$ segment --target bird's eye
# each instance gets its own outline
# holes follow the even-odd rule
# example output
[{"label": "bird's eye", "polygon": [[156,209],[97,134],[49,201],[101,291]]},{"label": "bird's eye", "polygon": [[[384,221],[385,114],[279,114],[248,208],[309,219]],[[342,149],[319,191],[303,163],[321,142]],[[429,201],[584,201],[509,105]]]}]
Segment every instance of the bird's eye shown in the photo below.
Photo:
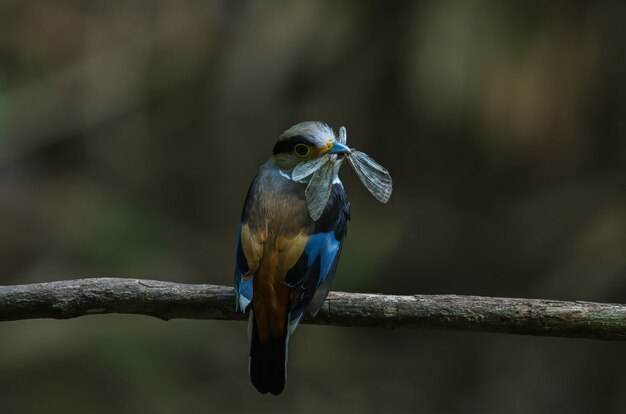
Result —
[{"label": "bird's eye", "polygon": [[310,147],[304,144],[296,144],[293,151],[297,156],[301,157],[305,157],[309,155],[311,150]]}]

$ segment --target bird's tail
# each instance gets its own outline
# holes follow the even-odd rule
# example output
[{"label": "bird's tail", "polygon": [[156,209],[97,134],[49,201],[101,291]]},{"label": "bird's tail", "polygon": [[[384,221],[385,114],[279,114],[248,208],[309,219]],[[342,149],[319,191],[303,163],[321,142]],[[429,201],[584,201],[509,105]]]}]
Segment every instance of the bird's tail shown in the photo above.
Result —
[{"label": "bird's tail", "polygon": [[250,312],[251,336],[251,342],[249,366],[249,373],[251,381],[258,391],[264,394],[269,392],[274,395],[281,394],[285,386],[287,357],[287,347],[289,332],[287,327],[283,336],[274,338],[270,337],[269,341],[266,345],[260,342],[257,325],[252,309]]}]

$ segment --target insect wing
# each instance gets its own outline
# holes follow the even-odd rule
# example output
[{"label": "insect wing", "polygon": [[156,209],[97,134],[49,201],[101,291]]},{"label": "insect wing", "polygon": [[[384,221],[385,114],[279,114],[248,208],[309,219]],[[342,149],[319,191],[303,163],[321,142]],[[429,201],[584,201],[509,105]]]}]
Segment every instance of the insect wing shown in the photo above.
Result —
[{"label": "insect wing", "polygon": [[305,191],[308,209],[311,217],[314,221],[318,220],[321,216],[327,204],[331,193],[335,170],[336,155],[331,155],[326,158],[326,162],[322,164],[312,176]]},{"label": "insect wing", "polygon": [[342,127],[339,128],[339,142],[343,144],[346,144],[347,142],[347,132],[346,128],[342,126]]},{"label": "insect wing", "polygon": [[293,169],[292,174],[292,178],[294,181],[301,182],[309,176],[313,174],[317,171],[329,161],[330,155],[324,155],[324,156],[308,161],[300,163]]},{"label": "insect wing", "polygon": [[385,203],[389,200],[392,192],[392,180],[390,175],[387,170],[363,152],[357,151],[353,151],[347,158],[363,184],[374,197],[380,202]]}]

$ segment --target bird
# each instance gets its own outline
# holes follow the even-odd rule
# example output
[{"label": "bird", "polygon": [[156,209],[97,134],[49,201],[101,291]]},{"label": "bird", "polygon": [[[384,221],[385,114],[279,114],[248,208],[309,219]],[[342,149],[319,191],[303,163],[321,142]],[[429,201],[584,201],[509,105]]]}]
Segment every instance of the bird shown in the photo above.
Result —
[{"label": "bird", "polygon": [[[350,205],[338,173],[341,162],[350,149],[337,138],[331,127],[320,121],[307,121],[294,125],[281,134],[273,147],[272,155],[259,169],[249,188],[244,204],[237,236],[234,282],[237,308],[243,312],[249,309],[249,326],[250,348],[248,369],[251,382],[261,394],[280,395],[285,387],[288,340],[307,310],[314,317],[324,303],[333,282],[350,218]],[[330,195],[321,216],[316,220],[311,217],[305,196],[308,180],[295,181],[292,176],[293,169],[299,164],[315,160],[329,154],[336,154],[337,158]]]}]

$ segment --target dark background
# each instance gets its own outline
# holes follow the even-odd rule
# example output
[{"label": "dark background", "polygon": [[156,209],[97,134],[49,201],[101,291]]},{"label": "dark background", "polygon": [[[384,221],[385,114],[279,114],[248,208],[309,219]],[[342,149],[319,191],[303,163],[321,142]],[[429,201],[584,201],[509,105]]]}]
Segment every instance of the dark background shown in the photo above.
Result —
[{"label": "dark background", "polygon": [[[626,60],[624,51],[626,3],[553,1],[319,1],[0,1],[0,284],[14,284],[100,276],[140,277],[195,283],[231,284],[236,229],[247,187],[281,131],[302,120],[324,120],[335,128],[346,125],[350,143],[386,166],[394,177],[395,191],[388,206],[375,202],[348,167],[341,172],[354,211],[335,284],[336,290],[406,294],[448,293],[619,302],[626,303]],[[130,412],[293,413],[347,412],[502,413],[626,413],[626,349],[624,344],[598,341],[422,331],[397,331],[301,326],[291,341],[287,391],[279,398],[260,396],[248,382],[245,323],[177,320],[166,323],[148,317],[108,315],[66,321],[40,320],[3,323],[0,327],[0,411],[4,413]]]}]

